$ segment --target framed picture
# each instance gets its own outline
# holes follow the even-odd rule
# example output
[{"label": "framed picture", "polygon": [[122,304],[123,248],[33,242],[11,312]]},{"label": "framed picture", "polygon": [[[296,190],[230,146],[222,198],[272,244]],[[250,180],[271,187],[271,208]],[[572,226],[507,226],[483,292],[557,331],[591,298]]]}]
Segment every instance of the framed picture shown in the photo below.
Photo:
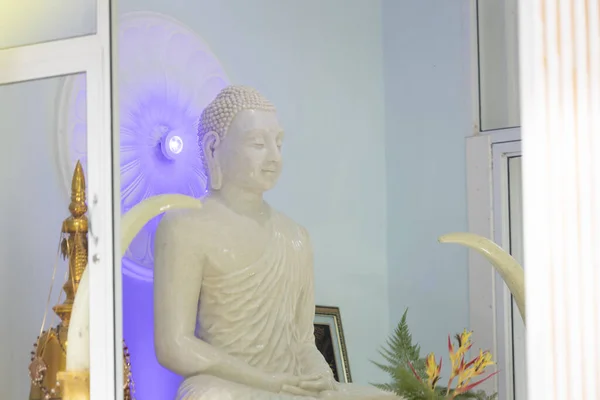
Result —
[{"label": "framed picture", "polygon": [[351,383],[351,376],[341,319],[340,310],[336,307],[316,306],[314,325],[316,346],[323,355],[330,366],[337,381],[341,383]]}]

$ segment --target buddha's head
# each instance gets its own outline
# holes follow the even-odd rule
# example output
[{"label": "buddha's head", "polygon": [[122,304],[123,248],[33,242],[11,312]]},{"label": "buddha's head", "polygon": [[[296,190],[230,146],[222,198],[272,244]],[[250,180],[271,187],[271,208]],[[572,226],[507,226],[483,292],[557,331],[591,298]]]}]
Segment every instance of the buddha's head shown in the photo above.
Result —
[{"label": "buddha's head", "polygon": [[283,130],[278,121],[274,106],[255,89],[243,86],[229,86],[221,91],[217,96],[205,109],[200,117],[198,136],[205,167],[208,173],[211,190],[218,190],[228,185],[257,193],[261,193],[273,188],[281,172],[281,148],[283,137]]}]

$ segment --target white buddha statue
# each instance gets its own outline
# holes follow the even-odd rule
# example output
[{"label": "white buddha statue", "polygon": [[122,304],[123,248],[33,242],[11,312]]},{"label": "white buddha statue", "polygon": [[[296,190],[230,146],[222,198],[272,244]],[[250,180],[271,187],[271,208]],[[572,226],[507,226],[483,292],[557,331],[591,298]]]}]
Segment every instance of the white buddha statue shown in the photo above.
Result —
[{"label": "white buddha statue", "polygon": [[330,368],[315,345],[313,324],[315,309],[312,252],[309,237],[305,229],[272,208],[263,199],[263,193],[274,187],[282,167],[281,148],[284,136],[273,105],[253,88],[233,86],[223,90],[203,112],[199,126],[199,143],[209,175],[210,189],[200,210],[168,211],[158,229],[155,240],[154,301],[155,313],[155,346],[158,359],[163,366],[186,378],[179,389],[177,399],[203,400],[300,399],[392,399],[397,397],[373,388],[336,383]]}]

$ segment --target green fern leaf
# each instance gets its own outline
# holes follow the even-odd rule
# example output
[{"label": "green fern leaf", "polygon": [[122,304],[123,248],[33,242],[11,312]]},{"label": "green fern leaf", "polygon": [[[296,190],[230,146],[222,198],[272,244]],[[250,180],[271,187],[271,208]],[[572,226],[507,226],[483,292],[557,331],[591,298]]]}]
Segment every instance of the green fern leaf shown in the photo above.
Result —
[{"label": "green fern leaf", "polygon": [[[372,384],[377,388],[400,396],[407,400],[442,400],[447,399],[445,387],[438,387],[434,390],[427,387],[421,380],[425,380],[426,374],[425,359],[420,356],[420,346],[413,343],[413,339],[407,324],[407,315],[408,309],[406,309],[400,321],[392,334],[386,342],[386,346],[379,350],[379,354],[387,364],[373,361],[373,364],[390,376],[392,381],[384,384]],[[497,400],[497,394],[489,396],[482,391],[474,392],[470,391],[454,398],[456,399]],[[413,368],[419,378],[412,372]]]},{"label": "green fern leaf", "polygon": [[376,362],[372,363],[392,377],[393,381],[388,384],[384,384],[374,385],[377,387],[384,387],[388,390],[406,398],[408,400],[418,392],[420,397],[415,397],[415,399],[423,400],[423,385],[414,375],[410,366],[414,368],[418,376],[422,378],[425,376],[425,360],[420,358],[420,346],[417,344],[413,344],[413,339],[407,324],[407,315],[408,309],[406,309],[401,319],[390,338],[386,342],[386,347],[380,348],[379,353],[387,364]]}]

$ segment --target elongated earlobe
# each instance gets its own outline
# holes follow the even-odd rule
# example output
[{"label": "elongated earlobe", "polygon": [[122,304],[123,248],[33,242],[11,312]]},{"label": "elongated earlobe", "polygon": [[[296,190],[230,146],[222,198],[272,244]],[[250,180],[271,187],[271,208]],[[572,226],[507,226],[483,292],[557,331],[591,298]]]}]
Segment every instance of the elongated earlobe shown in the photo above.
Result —
[{"label": "elongated earlobe", "polygon": [[220,190],[222,183],[222,174],[220,165],[215,151],[220,143],[220,136],[215,132],[211,131],[206,134],[203,139],[203,149],[208,171],[209,181],[211,189],[216,190]]}]

